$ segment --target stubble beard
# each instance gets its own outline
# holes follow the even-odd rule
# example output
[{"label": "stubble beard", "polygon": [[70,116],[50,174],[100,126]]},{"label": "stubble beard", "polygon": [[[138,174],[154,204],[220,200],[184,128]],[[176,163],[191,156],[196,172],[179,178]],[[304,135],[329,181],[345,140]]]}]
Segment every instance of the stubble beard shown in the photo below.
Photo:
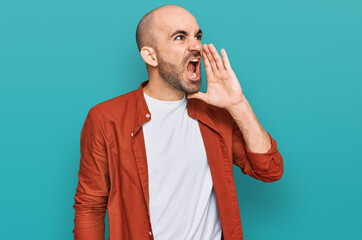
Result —
[{"label": "stubble beard", "polygon": [[158,70],[159,74],[161,77],[163,79],[169,84],[173,87],[179,90],[188,94],[194,93],[198,92],[201,86],[201,72],[199,80],[190,82],[191,83],[187,84],[184,78],[184,74],[186,73],[186,64],[190,57],[185,57],[183,61],[181,66],[164,61],[160,54],[158,52]]}]

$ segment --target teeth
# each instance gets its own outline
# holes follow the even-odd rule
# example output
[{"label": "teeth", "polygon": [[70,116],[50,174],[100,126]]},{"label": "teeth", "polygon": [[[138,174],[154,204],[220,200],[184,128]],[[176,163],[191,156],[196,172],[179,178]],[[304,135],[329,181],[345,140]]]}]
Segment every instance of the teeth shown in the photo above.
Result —
[{"label": "teeth", "polygon": [[200,60],[198,59],[192,59],[191,62],[198,62]]},{"label": "teeth", "polygon": [[193,73],[192,77],[196,77],[197,76],[196,73]]}]

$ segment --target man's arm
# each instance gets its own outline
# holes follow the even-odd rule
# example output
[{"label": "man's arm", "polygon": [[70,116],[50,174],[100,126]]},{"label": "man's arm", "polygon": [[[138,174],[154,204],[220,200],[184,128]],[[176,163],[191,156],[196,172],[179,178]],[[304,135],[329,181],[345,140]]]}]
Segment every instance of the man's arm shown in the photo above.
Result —
[{"label": "man's arm", "polygon": [[108,170],[106,144],[98,125],[93,109],[90,109],[81,132],[81,153],[80,166],[78,176],[79,180],[75,196],[75,203],[73,207],[75,210],[75,220],[74,218],[75,227],[73,231],[75,240],[105,240],[105,230],[104,217],[106,213],[108,198],[108,191],[110,182]]},{"label": "man's arm", "polygon": [[256,153],[266,153],[271,147],[271,141],[269,136],[258,121],[247,100],[244,98],[241,102],[235,105],[231,106],[227,109],[233,118],[237,125],[241,131],[245,142],[249,150]]},{"label": "man's arm", "polygon": [[267,133],[271,146],[267,152],[263,153],[257,153],[250,151],[245,143],[243,135],[240,130],[237,124],[234,121],[233,134],[233,143],[232,147],[233,157],[233,163],[239,167],[243,173],[255,178],[264,182],[271,182],[276,181],[280,179],[283,173],[283,161],[282,157],[277,148],[277,144],[275,140]]},{"label": "man's arm", "polygon": [[188,95],[188,98],[198,98],[210,104],[227,110],[233,118],[235,123],[233,127],[233,147],[234,163],[240,167],[244,173],[263,181],[274,181],[279,179],[283,172],[283,164],[281,156],[277,150],[275,141],[263,128],[257,119],[243,93],[239,82],[231,67],[225,50],[221,49],[222,60],[215,47],[211,44],[208,45],[204,44],[202,56],[204,61],[205,69],[207,76],[207,93],[200,92]]},{"label": "man's arm", "polygon": [[283,173],[283,160],[281,155],[277,149],[276,141],[265,131],[257,119],[251,108],[251,107],[245,98],[242,102],[234,106],[228,110],[235,122],[233,132],[233,163],[240,167],[244,174],[247,174],[252,177],[265,182],[271,182],[279,180]]}]

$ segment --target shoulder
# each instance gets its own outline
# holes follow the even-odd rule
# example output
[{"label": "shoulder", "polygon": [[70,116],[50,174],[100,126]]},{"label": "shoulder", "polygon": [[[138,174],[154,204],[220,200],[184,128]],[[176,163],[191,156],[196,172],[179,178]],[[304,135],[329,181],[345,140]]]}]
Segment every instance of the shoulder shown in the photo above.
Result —
[{"label": "shoulder", "polygon": [[89,113],[91,116],[98,119],[103,118],[109,118],[113,116],[121,114],[127,107],[135,108],[136,102],[136,94],[137,90],[133,90],[133,91],[126,93],[110,99],[106,100],[95,105],[90,108]]}]

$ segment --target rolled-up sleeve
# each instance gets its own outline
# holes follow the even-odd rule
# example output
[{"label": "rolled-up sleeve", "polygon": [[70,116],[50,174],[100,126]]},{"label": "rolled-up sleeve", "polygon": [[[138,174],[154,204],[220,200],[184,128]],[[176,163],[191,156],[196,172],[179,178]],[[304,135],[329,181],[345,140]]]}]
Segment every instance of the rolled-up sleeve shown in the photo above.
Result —
[{"label": "rolled-up sleeve", "polygon": [[243,138],[243,136],[239,128],[234,121],[233,132],[233,163],[239,167],[243,173],[255,178],[264,182],[271,182],[279,180],[283,174],[283,158],[278,150],[276,141],[275,141],[268,132],[271,142],[271,147],[268,152],[264,153],[255,153],[250,151],[247,147]]},{"label": "rolled-up sleeve", "polygon": [[75,202],[73,206],[75,210],[75,215],[74,222],[75,226],[73,230],[75,240],[105,240],[104,230],[105,232],[104,218],[106,213],[109,189],[110,184],[107,157],[106,142],[100,130],[96,116],[94,113],[93,108],[91,108],[84,123],[81,133],[81,154],[79,171],[78,176],[78,184],[74,198]]}]

